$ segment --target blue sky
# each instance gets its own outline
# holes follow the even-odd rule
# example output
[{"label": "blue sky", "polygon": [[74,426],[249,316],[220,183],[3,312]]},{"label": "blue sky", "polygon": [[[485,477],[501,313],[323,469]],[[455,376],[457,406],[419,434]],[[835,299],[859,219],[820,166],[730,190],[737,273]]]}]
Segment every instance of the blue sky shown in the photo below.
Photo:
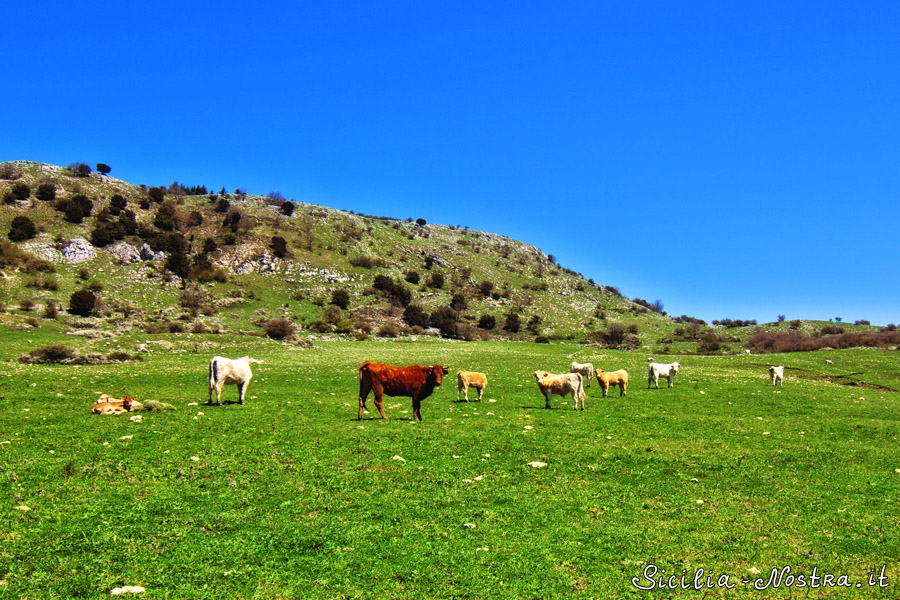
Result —
[{"label": "blue sky", "polygon": [[0,103],[0,160],[32,160],[57,164],[106,162],[115,176],[133,183],[203,185],[262,194],[277,190],[292,199],[371,214],[414,218],[503,234],[531,244],[600,284],[618,286],[626,296],[662,300],[668,313],[712,319],[838,318],[900,323],[900,2],[858,2],[567,2],[554,6],[544,2],[164,2],[17,2],[5,7],[0,47],[6,68]]}]

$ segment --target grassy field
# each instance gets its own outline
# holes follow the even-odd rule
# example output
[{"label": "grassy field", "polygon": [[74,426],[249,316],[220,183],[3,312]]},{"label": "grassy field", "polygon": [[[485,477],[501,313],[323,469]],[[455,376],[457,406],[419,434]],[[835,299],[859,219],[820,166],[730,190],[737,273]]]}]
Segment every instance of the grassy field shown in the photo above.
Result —
[{"label": "grassy field", "polygon": [[[762,356],[677,356],[683,366],[673,389],[647,390],[645,355],[553,344],[423,341],[319,342],[307,349],[263,339],[179,334],[154,336],[153,354],[134,364],[96,366],[22,365],[20,354],[64,337],[47,327],[34,331],[0,330],[0,598],[100,598],[119,585],[142,585],[148,598],[435,598],[898,597],[900,457],[897,448],[900,352],[865,350]],[[397,364],[438,364],[488,373],[489,383],[483,403],[457,403],[454,374],[423,403],[421,424],[413,421],[409,398],[385,399],[389,421],[378,420],[372,401],[366,420],[356,421],[357,367],[366,358]],[[587,411],[574,412],[570,398],[547,411],[530,373],[536,369],[563,372],[573,359],[631,373],[629,396],[602,398],[596,383],[588,390]],[[247,353],[261,360],[242,407],[228,386],[223,407],[206,406],[206,366],[211,355],[239,356]],[[143,414],[143,421],[89,415],[98,392],[171,402],[177,411]],[[725,574],[734,588],[644,591],[631,583],[652,566],[686,580],[718,583]],[[755,591],[752,581],[787,566],[808,585]],[[66,335],[69,345],[87,351],[136,346],[138,339],[76,340]],[[812,572],[846,576],[849,587],[810,587]],[[784,388],[772,389],[765,372],[770,363],[788,366]],[[882,574],[887,587],[869,586],[870,571]]]}]

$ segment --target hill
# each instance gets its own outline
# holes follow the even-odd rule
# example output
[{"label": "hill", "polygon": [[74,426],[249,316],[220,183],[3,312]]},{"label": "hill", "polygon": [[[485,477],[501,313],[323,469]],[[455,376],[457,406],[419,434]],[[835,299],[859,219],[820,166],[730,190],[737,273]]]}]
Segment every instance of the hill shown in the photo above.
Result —
[{"label": "hill", "polygon": [[[167,186],[136,185],[92,171],[85,165],[58,166],[20,161],[0,164],[0,229],[15,245],[6,242],[0,262],[4,322],[37,328],[55,321],[60,328],[103,330],[110,335],[137,331],[150,334],[177,332],[251,334],[301,341],[310,337],[432,335],[458,339],[563,340],[658,353],[696,351],[739,352],[753,328],[710,328],[703,321],[659,315],[646,300],[624,298],[613,285],[602,285],[556,263],[553,257],[521,241],[464,227],[426,223],[423,219],[372,216],[291,201],[274,194],[266,197],[173,183]],[[80,317],[73,313],[72,294],[85,289],[97,299]],[[771,324],[767,329],[788,328],[786,324]],[[803,323],[809,332],[819,325]]]}]

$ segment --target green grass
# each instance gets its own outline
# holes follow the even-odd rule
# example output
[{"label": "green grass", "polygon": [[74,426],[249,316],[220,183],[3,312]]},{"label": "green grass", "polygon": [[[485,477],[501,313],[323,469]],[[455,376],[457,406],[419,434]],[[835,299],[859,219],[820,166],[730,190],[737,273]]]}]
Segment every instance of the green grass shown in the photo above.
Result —
[{"label": "green grass", "polygon": [[[738,579],[788,565],[796,572],[827,571],[864,583],[868,570],[886,564],[891,588],[755,591],[749,584],[705,593],[725,597],[895,597],[898,569],[898,393],[865,385],[900,388],[900,352],[859,350],[770,356],[678,357],[683,366],[673,389],[647,390],[645,356],[555,344],[415,342],[331,342],[304,349],[258,338],[193,335],[153,336],[172,343],[136,364],[101,366],[21,365],[19,354],[63,337],[50,331],[17,331],[0,329],[0,443],[0,525],[0,598],[105,597],[114,586],[137,584],[147,588],[147,598],[643,598],[649,595],[629,583],[650,563],[679,576],[701,568]],[[453,373],[422,406],[423,423],[413,422],[409,398],[385,399],[388,422],[376,418],[375,406],[362,422],[356,421],[357,367],[366,358],[397,364],[446,364]],[[575,356],[608,369],[626,368],[632,376],[628,399],[602,398],[596,383],[589,389],[586,412],[573,412],[570,398],[546,412],[530,373],[539,368],[561,373]],[[237,356],[247,353],[260,359],[244,405],[206,406],[206,363],[213,354]],[[96,391],[175,403],[177,411],[144,415],[143,422],[89,415]],[[455,371],[462,368],[487,372],[490,381],[483,403],[455,403]],[[81,352],[131,346],[137,339],[76,340]],[[768,364],[788,365],[786,386],[773,390],[765,376]],[[856,388],[829,382],[820,376],[855,373]],[[697,597],[700,591],[652,591],[653,597]],[[237,391],[228,386],[224,399],[233,403]],[[526,466],[534,460],[549,463],[544,470]]]}]

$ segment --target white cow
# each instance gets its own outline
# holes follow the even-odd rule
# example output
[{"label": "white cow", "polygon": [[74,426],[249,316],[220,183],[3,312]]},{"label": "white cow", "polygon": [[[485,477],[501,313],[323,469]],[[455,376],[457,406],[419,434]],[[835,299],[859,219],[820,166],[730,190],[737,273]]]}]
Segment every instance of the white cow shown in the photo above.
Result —
[{"label": "white cow", "polygon": [[778,382],[780,381],[783,388],[784,374],[784,366],[773,366],[769,368],[769,375],[772,382],[773,386],[777,386]]},{"label": "white cow", "polygon": [[245,356],[237,359],[232,359],[216,356],[210,361],[209,370],[209,404],[212,404],[212,394],[215,389],[216,396],[216,404],[221,406],[221,396],[224,385],[233,384],[238,386],[239,398],[239,403],[244,405],[244,394],[249,383],[252,378],[250,363],[262,363],[262,361]]},{"label": "white cow", "polygon": [[650,389],[654,384],[658,390],[659,387],[658,382],[660,375],[666,376],[669,388],[674,387],[674,377],[680,368],[680,364],[676,362],[668,364],[662,364],[653,362],[649,365],[648,376],[648,389]]},{"label": "white cow", "polygon": [[584,401],[586,397],[583,386],[581,374],[577,373],[560,374],[556,375],[545,371],[540,370],[532,373],[536,380],[540,390],[545,398],[545,409],[551,409],[551,396],[554,394],[564,397],[571,393],[573,400],[573,408],[577,410],[579,401],[581,402],[581,410],[584,410]]},{"label": "white cow", "polygon": [[582,363],[572,362],[570,368],[570,373],[577,373],[581,374],[583,382],[586,382],[584,387],[590,387],[593,376],[594,370],[592,363]]}]

